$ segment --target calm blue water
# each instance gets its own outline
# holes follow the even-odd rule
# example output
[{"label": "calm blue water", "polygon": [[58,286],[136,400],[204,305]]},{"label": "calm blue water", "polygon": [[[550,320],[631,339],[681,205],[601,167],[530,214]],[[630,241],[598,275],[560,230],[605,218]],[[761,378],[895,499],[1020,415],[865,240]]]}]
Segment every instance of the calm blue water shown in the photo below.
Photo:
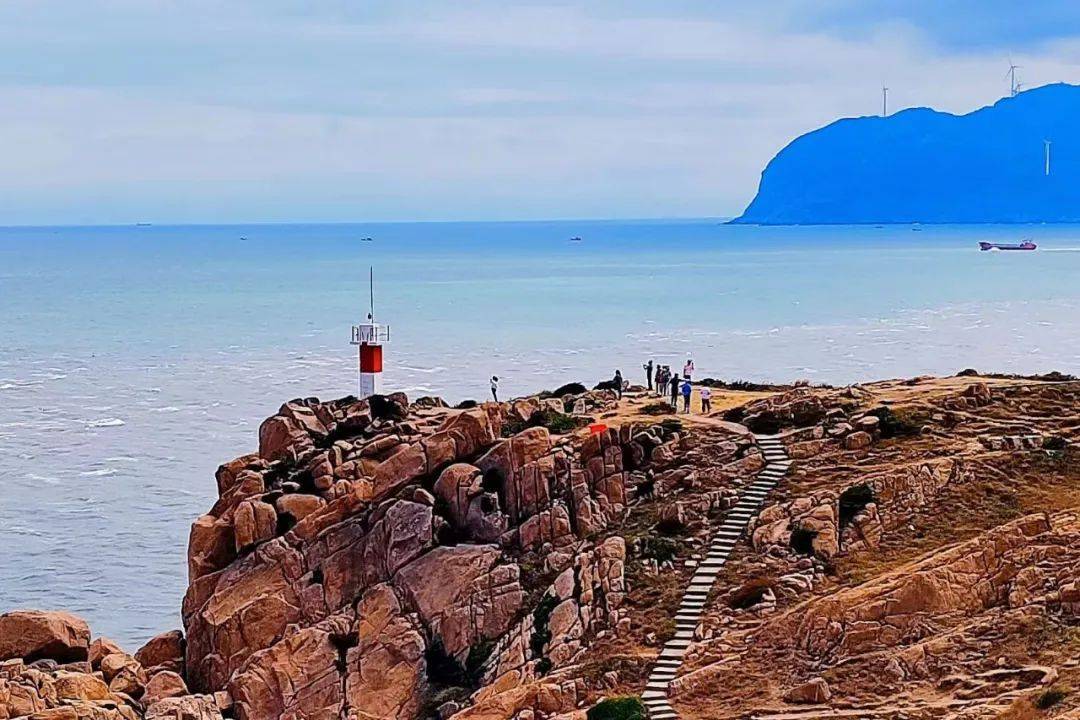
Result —
[{"label": "calm blue water", "polygon": [[[679,366],[691,353],[702,376],[764,380],[808,379],[836,383],[927,373],[950,373],[969,366],[987,370],[1080,372],[1080,227],[890,227],[758,228],[699,222],[635,222],[0,229],[0,611],[22,606],[64,608],[86,616],[96,631],[115,637],[132,649],[155,632],[175,627],[186,580],[185,549],[189,524],[213,499],[215,465],[255,447],[258,422],[289,397],[346,395],[355,388],[355,360],[348,329],[367,312],[367,267],[376,266],[376,316],[393,327],[385,376],[387,388],[459,399],[484,396],[490,374],[500,375],[505,394],[523,394],[569,381],[607,378],[617,366],[633,380],[648,357]],[[1016,241],[1027,235],[1042,245],[1035,253],[979,253],[977,240]]]}]

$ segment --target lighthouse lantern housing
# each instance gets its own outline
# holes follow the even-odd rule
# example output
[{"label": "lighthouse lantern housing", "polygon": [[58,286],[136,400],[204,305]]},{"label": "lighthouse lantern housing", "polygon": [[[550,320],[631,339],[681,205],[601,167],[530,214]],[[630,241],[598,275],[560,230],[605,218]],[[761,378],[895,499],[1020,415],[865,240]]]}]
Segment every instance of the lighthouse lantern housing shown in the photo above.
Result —
[{"label": "lighthouse lantern housing", "polygon": [[362,399],[378,393],[381,385],[380,380],[383,367],[382,344],[390,340],[390,326],[377,324],[371,319],[367,322],[352,326],[352,333],[351,344],[358,347],[358,396]]}]

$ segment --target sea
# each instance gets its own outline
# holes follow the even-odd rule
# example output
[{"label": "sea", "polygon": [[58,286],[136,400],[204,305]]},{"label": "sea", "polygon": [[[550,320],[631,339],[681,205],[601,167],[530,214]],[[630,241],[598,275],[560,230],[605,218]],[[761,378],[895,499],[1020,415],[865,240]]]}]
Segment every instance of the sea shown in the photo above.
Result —
[{"label": "sea", "polygon": [[[391,332],[385,351],[384,388],[457,401],[487,396],[489,377],[497,374],[505,398],[573,382],[596,383],[620,369],[628,379],[644,381],[642,364],[650,360],[678,368],[692,356],[700,378],[847,384],[874,379],[977,370],[1028,374],[1054,370],[1080,375],[1080,226],[883,226],[755,227],[705,220],[655,221],[201,226],[47,227],[0,229],[0,612],[23,607],[69,610],[133,651],[150,636],[180,626],[179,608],[187,582],[185,552],[190,523],[213,504],[216,465],[256,448],[258,424],[291,397],[333,398],[355,392],[357,361],[349,330],[371,310],[370,275],[374,276],[374,314]],[[977,241],[1018,242],[1026,237],[1040,244],[1035,252],[979,252]]]}]

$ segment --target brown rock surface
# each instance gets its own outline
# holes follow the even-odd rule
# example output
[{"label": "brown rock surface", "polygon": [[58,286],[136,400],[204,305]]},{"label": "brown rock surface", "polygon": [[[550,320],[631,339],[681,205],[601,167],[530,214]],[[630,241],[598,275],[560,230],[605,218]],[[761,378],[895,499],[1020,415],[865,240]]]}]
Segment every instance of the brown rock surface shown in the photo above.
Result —
[{"label": "brown rock surface", "polygon": [[177,673],[165,670],[155,673],[146,684],[144,695],[142,699],[146,706],[150,707],[159,700],[183,696],[188,694],[188,689],[182,677]]},{"label": "brown rock surface", "polygon": [[21,659],[30,662],[40,659],[51,659],[62,663],[88,659],[90,638],[89,626],[81,619],[66,612],[50,612],[31,610],[18,610],[0,615],[0,660]]},{"label": "brown rock surface", "polygon": [[158,635],[152,638],[135,653],[135,659],[145,668],[159,668],[176,671],[180,671],[183,666],[185,641],[181,630],[173,630]]},{"label": "brown rock surface", "polygon": [[[802,387],[748,392],[715,389],[714,404],[731,419],[655,416],[649,396],[595,391],[457,410],[399,395],[323,402],[310,398],[288,401],[260,427],[258,451],[222,465],[216,476],[218,498],[192,526],[188,555],[190,581],[182,609],[184,629],[155,637],[131,656],[73,620],[67,630],[39,618],[48,655],[21,647],[0,668],[0,718],[247,720],[390,719],[578,720],[599,697],[638,693],[714,531],[765,461],[739,421],[780,436],[795,462],[724,567],[671,692],[683,718],[755,717],[778,720],[836,717],[990,719],[1020,703],[1030,708],[1047,688],[1080,686],[1080,637],[1071,630],[1080,614],[1080,462],[1076,461],[1080,383],[964,377],[875,383],[839,389]],[[606,430],[565,432],[550,419],[570,407],[605,416]],[[1080,713],[1080,698],[1066,694],[1055,714]]]}]

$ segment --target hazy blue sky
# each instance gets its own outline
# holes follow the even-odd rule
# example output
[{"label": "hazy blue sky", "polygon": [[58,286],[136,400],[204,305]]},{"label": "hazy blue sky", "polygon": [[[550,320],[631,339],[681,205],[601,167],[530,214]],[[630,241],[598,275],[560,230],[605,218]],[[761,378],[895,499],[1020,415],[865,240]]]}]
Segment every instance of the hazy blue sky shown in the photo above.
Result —
[{"label": "hazy blue sky", "polygon": [[1080,80],[1080,8],[1070,2],[845,0],[756,2],[451,2],[79,0],[6,0],[0,4],[0,223],[307,221],[711,216],[737,214],[752,197],[763,165],[792,137],[838,117],[879,112],[882,83],[888,83],[892,108],[923,104],[963,113],[1008,92],[1004,75],[1011,55],[1026,85]]}]

